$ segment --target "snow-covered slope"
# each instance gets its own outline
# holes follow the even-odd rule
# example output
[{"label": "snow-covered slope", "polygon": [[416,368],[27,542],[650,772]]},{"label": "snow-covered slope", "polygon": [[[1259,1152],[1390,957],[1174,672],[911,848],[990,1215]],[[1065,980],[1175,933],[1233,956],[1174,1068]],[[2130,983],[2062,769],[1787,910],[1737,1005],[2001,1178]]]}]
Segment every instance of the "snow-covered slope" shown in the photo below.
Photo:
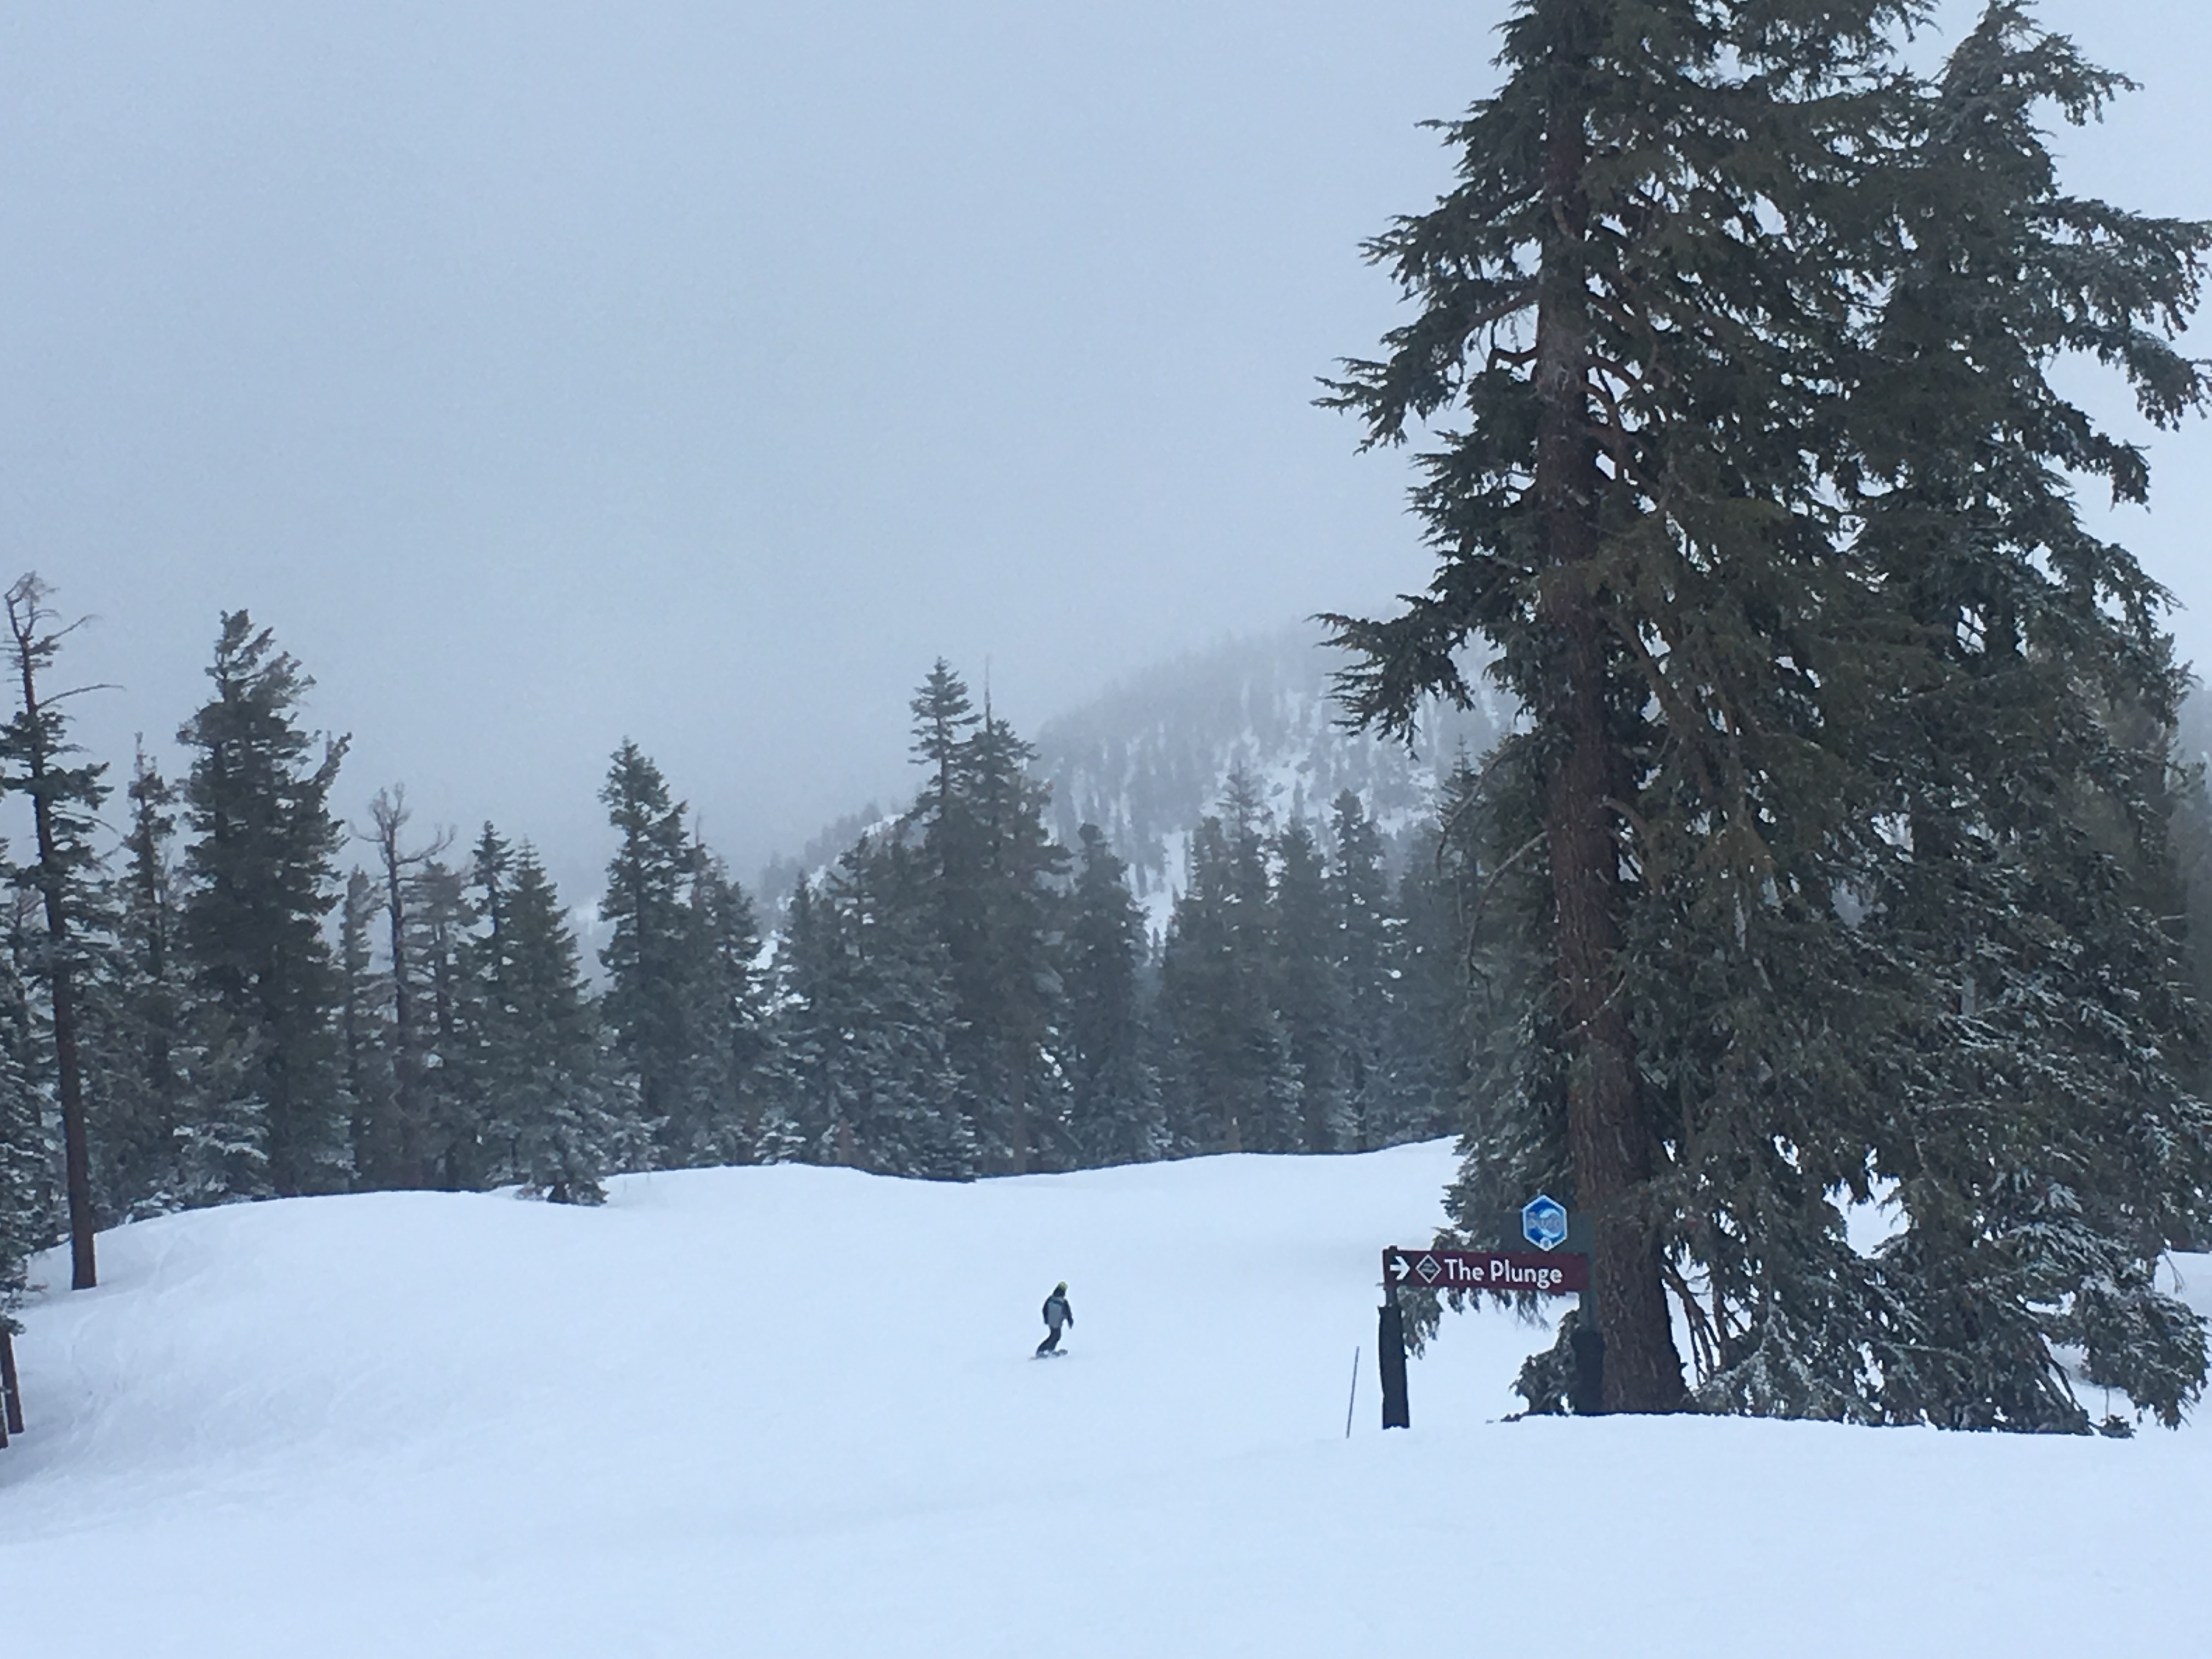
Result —
[{"label": "snow-covered slope", "polygon": [[[176,1217],[106,1236],[103,1288],[33,1304],[20,1344],[32,1431],[0,1455],[0,1651],[143,1656],[740,1656],[1256,1655],[1999,1655],[2206,1652],[2208,1441],[2196,1430],[2124,1441],[2011,1438],[1705,1419],[1500,1422],[1515,1363],[1542,1335],[1499,1314],[1458,1316],[1413,1372],[1413,1431],[1378,1431],[1371,1362],[1376,1250],[1434,1225],[1449,1152],[1437,1146],[1336,1159],[1231,1158],[950,1187],[790,1166],[624,1178],[602,1211],[563,1210],[500,1196],[396,1194],[275,1203]],[[1079,1316],[1067,1360],[1032,1363],[1039,1302],[1064,1276]],[[1365,1346],[1352,1437],[1343,1433],[1354,1345]]]}]

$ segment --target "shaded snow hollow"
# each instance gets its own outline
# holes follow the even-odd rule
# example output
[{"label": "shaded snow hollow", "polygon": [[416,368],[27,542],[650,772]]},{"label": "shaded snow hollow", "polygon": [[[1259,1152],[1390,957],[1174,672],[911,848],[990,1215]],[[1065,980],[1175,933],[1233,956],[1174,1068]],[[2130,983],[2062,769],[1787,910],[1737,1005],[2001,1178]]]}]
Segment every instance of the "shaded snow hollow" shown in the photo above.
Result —
[{"label": "shaded snow hollow", "polygon": [[[1379,1432],[1372,1351],[1378,1249],[1427,1237],[1452,1158],[1438,1146],[1332,1159],[1243,1157],[952,1187],[791,1166],[625,1177],[602,1211],[563,1209],[493,1195],[386,1194],[261,1204],[143,1223],[103,1237],[104,1286],[33,1304],[20,1346],[32,1431],[0,1455],[0,1643],[9,1654],[435,1656],[1054,1656],[1935,1655],[2202,1652],[2212,1442],[2198,1429],[2118,1441],[1977,1436],[1718,1419],[1499,1422],[1519,1358],[1547,1338],[1501,1312],[1456,1316],[1412,1372],[1413,1431]],[[1065,1277],[1079,1318],[1066,1361],[1032,1363],[1040,1302]],[[1363,1348],[1353,1437],[1343,1433],[1354,1345]],[[2212,1259],[2182,1263],[2201,1305]]]}]

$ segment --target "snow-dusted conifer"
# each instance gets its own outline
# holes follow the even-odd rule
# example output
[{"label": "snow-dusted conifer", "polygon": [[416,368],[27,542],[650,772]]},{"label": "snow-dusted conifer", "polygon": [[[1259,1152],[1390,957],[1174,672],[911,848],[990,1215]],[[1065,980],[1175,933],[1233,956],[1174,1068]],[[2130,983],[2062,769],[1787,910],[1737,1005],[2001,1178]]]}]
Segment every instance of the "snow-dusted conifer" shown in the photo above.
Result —
[{"label": "snow-dusted conifer", "polygon": [[1066,929],[1060,952],[1060,975],[1066,996],[1062,1018],[1070,1096],[1069,1129],[1074,1163],[1089,1166],[1152,1160],[1165,1154],[1168,1140],[1159,1086],[1147,1055],[1140,976],[1148,947],[1143,914],[1127,890],[1125,866],[1095,823],[1080,826],[1078,860]]},{"label": "snow-dusted conifer", "polygon": [[1302,1103],[1299,1079],[1277,1004],[1278,960],[1268,858],[1268,819],[1255,781],[1241,769],[1232,773],[1218,815],[1204,819],[1192,837],[1186,889],[1175,903],[1162,959],[1158,1010],[1170,1050],[1170,1126],[1181,1148],[1199,1152],[1295,1151],[1301,1133]]},{"label": "snow-dusted conifer", "polygon": [[916,896],[950,964],[955,1009],[949,1044],[984,1168],[1018,1172],[1064,1154],[1065,1073],[1054,1051],[1060,994],[1052,952],[1067,856],[1045,828],[1049,792],[1028,774],[1036,751],[1002,718],[974,713],[964,681],[940,659],[912,700],[914,755],[929,771],[903,828],[917,836],[924,878]]},{"label": "snow-dusted conifer", "polygon": [[682,1155],[665,1139],[675,1121],[679,1091],[694,1049],[690,1030],[692,944],[686,897],[694,860],[682,804],[674,800],[657,765],[627,738],[614,755],[601,796],[620,841],[609,866],[601,915],[611,931],[599,956],[610,977],[604,1010],[626,1066],[637,1082],[641,1113],[669,1155]]},{"label": "snow-dusted conifer", "polygon": [[244,1181],[256,1139],[266,1158],[266,1184],[280,1195],[337,1189],[350,1178],[334,1025],[338,980],[322,922],[338,898],[331,860],[344,836],[326,803],[347,746],[344,738],[317,740],[298,724],[297,707],[313,682],[242,610],[224,616],[210,675],[215,692],[178,733],[194,757],[182,796],[192,840],[185,850],[180,933],[197,996],[206,1003],[215,1028],[206,1079],[236,1074],[236,1095],[228,1102],[206,1101],[198,1160],[202,1182]]},{"label": "snow-dusted conifer", "polygon": [[598,1009],[582,977],[576,940],[542,864],[527,843],[512,850],[488,823],[477,846],[472,872],[475,904],[485,930],[468,950],[477,1044],[471,1066],[478,1091],[484,1180],[493,1184],[514,1183],[559,1203],[598,1203],[605,1197],[604,1176],[623,1161],[623,1096],[615,1087],[599,1039]]},{"label": "snow-dusted conifer", "polygon": [[1272,897],[1274,912],[1275,1001],[1299,1085],[1301,1118],[1296,1150],[1326,1153],[1346,1148],[1353,1139],[1347,1080],[1351,1068],[1346,979],[1337,954],[1341,937],[1338,892],[1328,878],[1326,858],[1310,823],[1294,819],[1273,840],[1276,871]]},{"label": "snow-dusted conifer", "polygon": [[89,963],[84,997],[87,1090],[98,1106],[89,1119],[94,1201],[105,1223],[175,1208],[177,1131],[190,1109],[185,1080],[190,1023],[189,993],[174,943],[178,922],[172,867],[175,793],[140,747],[127,793],[131,812],[118,867],[105,885],[104,907],[112,920],[112,936]]},{"label": "snow-dusted conifer", "polygon": [[691,1051],[664,1136],[677,1162],[717,1164],[774,1160],[787,1149],[782,1131],[769,1111],[764,1091],[768,1041],[763,978],[756,965],[762,945],[750,899],[720,858],[695,842],[686,919],[690,959],[685,980]]},{"label": "snow-dusted conifer", "polygon": [[[1522,0],[1506,29],[1505,86],[1453,126],[1461,187],[1376,244],[1423,310],[1337,388],[1379,442],[1451,411],[1418,496],[1442,562],[1432,587],[1396,618],[1340,625],[1365,660],[1346,685],[1361,712],[1402,728],[1425,692],[1464,693],[1454,653],[1478,635],[1529,717],[1482,780],[1492,884],[1534,888],[1516,910],[1540,970],[1520,1006],[1520,1087],[1487,1097],[1521,1112],[1473,1150],[1455,1212],[1470,1226],[1550,1166],[1597,1224],[1590,1310],[1605,1340],[1607,1408],[1662,1410],[1686,1401],[1668,1299],[1690,1334],[1698,1401],[1715,1408],[2026,1428],[2084,1426],[2055,1346],[2092,1343],[2091,1366],[2170,1420],[2203,1382],[2203,1330],[2153,1290],[2149,1267],[2205,1189],[2196,1012],[2146,896],[2166,856],[2154,800],[2174,688],[2154,588],[2128,555],[2081,531],[2063,480],[2086,472],[2139,496],[2143,462],[2051,387],[2048,369],[2076,351],[2124,368],[2154,419],[2200,405],[2205,384],[2163,337],[2193,304],[2204,228],[2145,220],[2058,191],[2035,106],[2087,115],[2115,87],[2000,0],[1933,83],[1900,66],[1893,47],[1914,9],[1877,0],[1799,6],[1787,28],[1749,0]],[[1896,1204],[1902,1231],[1873,1255],[1852,1248],[1842,1208],[1881,1194]]]},{"label": "snow-dusted conifer", "polygon": [[1402,1138],[1391,1104],[1391,1047],[1399,1025],[1404,975],[1398,958],[1405,929],[1392,903],[1382,836],[1357,791],[1345,789],[1331,805],[1329,879],[1334,937],[1328,951],[1342,996],[1340,1057],[1345,1144],[1351,1150],[1368,1150]]},{"label": "snow-dusted conifer", "polygon": [[962,1079],[948,1053],[946,1034],[955,1012],[950,964],[932,928],[923,894],[928,874],[919,856],[891,837],[852,848],[817,894],[804,884],[794,899],[778,965],[780,1065],[793,1115],[811,1159],[893,1174],[961,1180],[976,1173],[976,1139],[963,1111]]},{"label": "snow-dusted conifer", "polygon": [[9,1316],[27,1288],[28,1258],[55,1241],[58,1220],[53,1175],[57,1161],[44,1091],[38,1085],[33,1018],[26,989],[15,968],[14,951],[0,952],[0,1328],[14,1329]]}]

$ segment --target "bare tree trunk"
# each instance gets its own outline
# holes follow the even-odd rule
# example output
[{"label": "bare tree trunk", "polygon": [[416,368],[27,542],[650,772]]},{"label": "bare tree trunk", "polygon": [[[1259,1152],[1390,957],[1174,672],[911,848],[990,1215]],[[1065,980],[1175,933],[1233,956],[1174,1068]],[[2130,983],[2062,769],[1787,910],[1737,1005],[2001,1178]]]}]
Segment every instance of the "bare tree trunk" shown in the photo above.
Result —
[{"label": "bare tree trunk", "polygon": [[[58,1075],[64,1133],[65,1183],[70,1234],[73,1289],[93,1288],[97,1283],[95,1245],[96,1227],[89,1177],[88,1138],[77,1044],[77,1018],[73,994],[73,975],[70,967],[58,963],[52,972],[52,993]],[[50,937],[58,953],[67,947],[67,923],[60,918],[58,897],[48,896]]]},{"label": "bare tree trunk", "polygon": [[401,848],[401,834],[411,817],[403,785],[380,791],[371,804],[372,827],[383,870],[392,989],[392,1031],[393,1116],[398,1137],[392,1179],[401,1187],[421,1189],[433,1185],[430,1116],[423,1060],[426,1044],[415,992],[418,965],[411,960],[410,936],[418,921],[410,910],[410,890],[452,842],[450,833],[439,832],[427,846],[410,852]]},{"label": "bare tree trunk", "polygon": [[1589,318],[1579,252],[1589,223],[1582,183],[1584,140],[1571,113],[1550,139],[1546,185],[1560,228],[1539,311],[1534,374],[1540,417],[1534,486],[1546,544],[1540,611],[1554,634],[1555,664],[1540,714],[1563,744],[1546,786],[1544,812],[1555,911],[1557,977],[1568,1060],[1568,1130],[1577,1205],[1595,1222],[1590,1302],[1605,1346],[1604,1404],[1607,1411],[1650,1412],[1680,1408],[1685,1394],[1661,1276],[1657,1234],[1642,1201],[1653,1170],[1653,1145],[1643,1109],[1634,1039],[1619,1001],[1620,876],[1611,817],[1626,787],[1607,713],[1605,629],[1589,584],[1597,546],[1599,469],[1589,428]]},{"label": "bare tree trunk", "polygon": [[384,874],[392,1000],[392,1055],[395,1127],[398,1132],[392,1176],[398,1185],[413,1188],[427,1185],[426,1172],[420,1167],[421,1138],[416,1132],[419,1101],[411,979],[408,954],[406,862],[399,848],[399,836],[409,817],[403,787],[389,794],[380,790],[371,804],[372,821]]}]

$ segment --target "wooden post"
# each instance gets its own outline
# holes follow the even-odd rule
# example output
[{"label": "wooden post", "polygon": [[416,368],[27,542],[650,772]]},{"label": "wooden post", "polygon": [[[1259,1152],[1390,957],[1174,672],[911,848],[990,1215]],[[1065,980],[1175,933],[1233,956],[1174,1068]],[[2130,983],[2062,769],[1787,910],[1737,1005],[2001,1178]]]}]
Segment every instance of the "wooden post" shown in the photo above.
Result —
[{"label": "wooden post", "polygon": [[1384,1429],[1410,1427],[1410,1422],[1403,1317],[1390,1273],[1390,1258],[1396,1251],[1384,1254],[1384,1303],[1379,1310],[1378,1356],[1382,1398],[1382,1425]]},{"label": "wooden post", "polygon": [[19,1435],[25,1431],[19,1383],[11,1335],[3,1322],[0,1324],[0,1397],[4,1399],[4,1411],[0,1411],[0,1420],[4,1420],[5,1429],[0,1435],[0,1446],[5,1446],[9,1434]]}]

